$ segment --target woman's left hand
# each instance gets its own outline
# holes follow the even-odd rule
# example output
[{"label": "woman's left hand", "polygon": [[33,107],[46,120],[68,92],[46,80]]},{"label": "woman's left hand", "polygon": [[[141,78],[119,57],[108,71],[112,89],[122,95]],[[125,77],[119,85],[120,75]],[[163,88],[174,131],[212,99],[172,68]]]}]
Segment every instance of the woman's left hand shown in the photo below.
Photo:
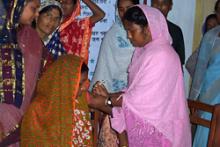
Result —
[{"label": "woman's left hand", "polygon": [[99,95],[95,95],[91,93],[89,93],[89,97],[88,102],[89,107],[96,109],[100,109],[101,107],[105,106],[105,103],[106,97]]}]

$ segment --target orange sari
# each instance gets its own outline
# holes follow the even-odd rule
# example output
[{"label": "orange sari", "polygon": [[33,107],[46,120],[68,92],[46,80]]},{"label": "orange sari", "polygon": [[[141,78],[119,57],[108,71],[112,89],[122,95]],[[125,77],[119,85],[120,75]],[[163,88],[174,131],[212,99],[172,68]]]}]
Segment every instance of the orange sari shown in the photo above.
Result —
[{"label": "orange sari", "polygon": [[76,10],[74,10],[70,18],[66,19],[61,25],[59,30],[60,32],[60,39],[67,53],[67,54],[71,54],[79,56],[84,59],[84,62],[88,64],[89,48],[92,31],[92,25],[90,21],[90,18],[88,17],[82,19],[78,19],[75,17],[79,16],[80,12],[80,3],[78,0]]},{"label": "orange sari", "polygon": [[[80,108],[79,102],[83,99],[76,97],[79,87],[80,78],[81,74],[81,69],[82,61],[79,57],[71,55],[64,55],[49,66],[48,68],[43,74],[39,81],[35,97],[28,110],[25,114],[22,122],[21,129],[21,146],[43,146],[47,147],[51,146],[56,147],[60,146],[64,147],[73,145],[73,141],[81,134],[75,132],[75,128],[79,120],[79,115],[75,112]],[[87,145],[92,144],[91,129],[91,125],[88,125],[86,127],[89,132],[88,137],[89,139],[82,140],[82,142],[88,142]],[[83,104],[87,109],[84,110],[89,114],[87,104]],[[89,120],[88,116],[86,122],[89,124]],[[87,130],[84,127],[83,130]],[[83,118],[85,116],[80,116]]]}]

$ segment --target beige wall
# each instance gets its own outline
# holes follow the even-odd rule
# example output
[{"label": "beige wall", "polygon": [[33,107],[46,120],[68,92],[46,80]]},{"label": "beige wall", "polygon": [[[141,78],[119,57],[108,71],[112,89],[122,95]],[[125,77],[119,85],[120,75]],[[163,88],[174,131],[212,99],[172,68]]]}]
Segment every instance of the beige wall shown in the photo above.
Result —
[{"label": "beige wall", "polygon": [[196,6],[195,17],[194,32],[193,49],[194,51],[197,47],[198,48],[201,38],[202,34],[201,30],[204,20],[206,17],[208,15],[214,12],[214,7],[216,0],[196,0]]}]

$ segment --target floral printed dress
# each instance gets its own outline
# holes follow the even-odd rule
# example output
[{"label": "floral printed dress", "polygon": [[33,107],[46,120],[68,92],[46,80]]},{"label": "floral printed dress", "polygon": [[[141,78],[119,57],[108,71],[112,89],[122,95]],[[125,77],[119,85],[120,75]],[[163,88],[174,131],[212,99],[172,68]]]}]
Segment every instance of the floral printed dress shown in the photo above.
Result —
[{"label": "floral printed dress", "polygon": [[84,96],[80,96],[75,100],[76,102],[76,107],[74,111],[74,116],[73,118],[75,123],[73,131],[73,145],[71,146],[76,147],[92,147],[93,145],[93,144],[92,125],[90,121],[90,114],[86,99]]}]

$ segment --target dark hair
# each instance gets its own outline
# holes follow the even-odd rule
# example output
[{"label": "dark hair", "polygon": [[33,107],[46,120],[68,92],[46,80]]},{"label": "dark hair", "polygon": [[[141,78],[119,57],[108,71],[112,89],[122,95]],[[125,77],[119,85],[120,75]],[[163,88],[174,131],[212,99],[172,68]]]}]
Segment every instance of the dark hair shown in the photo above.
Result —
[{"label": "dark hair", "polygon": [[217,15],[215,14],[211,14],[207,16],[205,20],[204,27],[204,33],[208,32],[207,31],[207,24],[210,19],[216,19],[217,22]]},{"label": "dark hair", "polygon": [[[60,17],[61,19],[62,17],[62,12],[61,8],[55,5],[49,5],[51,6],[47,6],[40,11],[39,10],[39,15],[52,11],[52,9],[57,9],[59,11]],[[35,28],[36,28],[36,21],[33,21],[32,23],[32,27]]]},{"label": "dark hair", "polygon": [[89,70],[89,69],[86,63],[83,63],[81,69],[81,73],[88,72]]},{"label": "dark hair", "polygon": [[[173,4],[173,0],[163,0],[163,2],[167,4],[171,4],[172,5]],[[152,4],[154,0],[151,0],[151,4]]]},{"label": "dark hair", "polygon": [[148,22],[146,17],[144,13],[141,8],[137,7],[139,6],[135,6],[130,8],[125,12],[123,19],[124,19],[130,22],[134,23],[143,27],[148,26]]},{"label": "dark hair", "polygon": [[[132,4],[136,5],[139,4],[139,0],[129,0],[133,3]],[[119,6],[119,2],[123,0],[118,0],[117,2],[117,6]]]},{"label": "dark hair", "polygon": [[72,0],[73,4],[75,5],[77,2],[77,0]]},{"label": "dark hair", "polygon": [[215,8],[214,6],[215,12],[217,12],[218,6],[220,2],[220,0],[217,0],[215,4]]}]

